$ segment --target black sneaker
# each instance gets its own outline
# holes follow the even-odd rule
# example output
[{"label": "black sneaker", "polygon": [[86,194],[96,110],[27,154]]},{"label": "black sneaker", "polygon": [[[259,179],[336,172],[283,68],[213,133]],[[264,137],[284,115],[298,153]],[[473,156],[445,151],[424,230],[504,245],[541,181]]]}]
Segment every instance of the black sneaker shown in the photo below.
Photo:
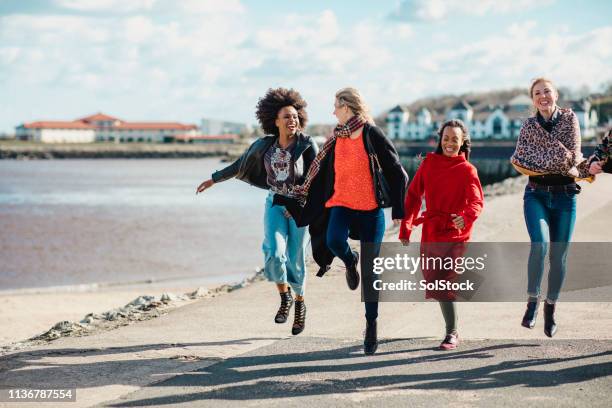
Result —
[{"label": "black sneaker", "polygon": [[359,285],[359,281],[360,279],[359,274],[357,269],[359,261],[359,253],[355,251],[352,251],[354,261],[352,265],[346,267],[346,279],[348,287],[352,290],[356,290]]}]

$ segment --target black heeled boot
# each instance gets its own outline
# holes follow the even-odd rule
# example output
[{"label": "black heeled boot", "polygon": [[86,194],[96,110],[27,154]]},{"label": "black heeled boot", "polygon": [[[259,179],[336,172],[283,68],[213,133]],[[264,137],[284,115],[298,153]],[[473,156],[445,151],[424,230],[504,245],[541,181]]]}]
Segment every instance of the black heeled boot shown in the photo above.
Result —
[{"label": "black heeled boot", "polygon": [[365,333],[364,346],[364,351],[365,355],[372,355],[376,352],[378,343],[377,342],[377,324],[376,320],[367,320]]},{"label": "black heeled boot", "polygon": [[296,300],[295,303],[295,311],[294,322],[292,328],[292,334],[295,335],[299,334],[305,329],[306,307],[304,301]]},{"label": "black heeled boot", "polygon": [[352,290],[356,290],[359,284],[359,274],[357,269],[359,260],[359,253],[355,251],[352,251],[354,261],[352,265],[346,267],[346,279],[348,287]]},{"label": "black heeled boot", "polygon": [[293,298],[291,294],[291,290],[289,287],[288,290],[289,291],[280,293],[281,301],[279,308],[275,317],[275,322],[280,324],[286,322],[291,308],[293,304]]},{"label": "black heeled boot", "polygon": [[554,321],[555,304],[550,304],[547,302],[545,302],[544,307],[544,331],[545,335],[551,338],[554,336],[557,330],[557,326],[555,320]]},{"label": "black heeled boot", "polygon": [[522,321],[521,325],[526,328],[532,329],[536,323],[536,319],[538,311],[538,301],[529,301],[524,315]]}]

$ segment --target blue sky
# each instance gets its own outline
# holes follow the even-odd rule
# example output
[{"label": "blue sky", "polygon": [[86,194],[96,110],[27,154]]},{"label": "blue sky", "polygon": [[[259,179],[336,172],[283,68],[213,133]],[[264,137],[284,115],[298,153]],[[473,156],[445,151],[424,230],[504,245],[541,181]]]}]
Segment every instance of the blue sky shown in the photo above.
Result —
[{"label": "blue sky", "polygon": [[197,124],[204,117],[254,123],[254,106],[269,87],[286,86],[299,90],[308,101],[311,123],[332,123],[333,95],[341,86],[359,87],[375,115],[399,103],[406,103],[425,96],[528,86],[531,78],[546,74],[560,85],[576,89],[585,85],[595,90],[612,78],[612,1],[512,0],[430,0],[355,2],[344,1],[156,0],[0,0],[0,131],[11,131],[19,123],[36,120],[69,120],[100,111],[128,120],[175,120]]}]

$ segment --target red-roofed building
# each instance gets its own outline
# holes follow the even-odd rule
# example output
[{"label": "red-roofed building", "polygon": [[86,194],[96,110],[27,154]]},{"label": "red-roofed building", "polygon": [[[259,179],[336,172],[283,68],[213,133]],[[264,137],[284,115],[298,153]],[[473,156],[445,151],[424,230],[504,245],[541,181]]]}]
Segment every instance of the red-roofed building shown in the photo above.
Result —
[{"label": "red-roofed building", "polygon": [[174,122],[128,122],[102,113],[98,113],[72,121],[41,121],[26,123],[16,127],[16,137],[21,140],[30,140],[48,143],[86,143],[99,141],[103,142],[173,142],[177,135],[197,135],[197,125]]}]

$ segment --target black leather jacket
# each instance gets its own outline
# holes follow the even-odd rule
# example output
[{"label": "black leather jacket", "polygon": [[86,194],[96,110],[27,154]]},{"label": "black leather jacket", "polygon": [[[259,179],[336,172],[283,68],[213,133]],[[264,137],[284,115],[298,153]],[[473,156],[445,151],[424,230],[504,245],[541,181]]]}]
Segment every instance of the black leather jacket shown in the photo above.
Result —
[{"label": "black leather jacket", "polygon": [[[261,138],[252,143],[250,147],[232,164],[212,174],[212,180],[216,183],[224,181],[234,177],[257,187],[265,189],[269,189],[267,182],[267,175],[264,163],[265,152],[276,142],[278,136],[270,135]],[[310,166],[315,157],[318,152],[318,146],[314,140],[309,136],[298,132],[296,144],[292,160],[294,164],[294,172],[296,179],[296,184],[302,184]]]}]

